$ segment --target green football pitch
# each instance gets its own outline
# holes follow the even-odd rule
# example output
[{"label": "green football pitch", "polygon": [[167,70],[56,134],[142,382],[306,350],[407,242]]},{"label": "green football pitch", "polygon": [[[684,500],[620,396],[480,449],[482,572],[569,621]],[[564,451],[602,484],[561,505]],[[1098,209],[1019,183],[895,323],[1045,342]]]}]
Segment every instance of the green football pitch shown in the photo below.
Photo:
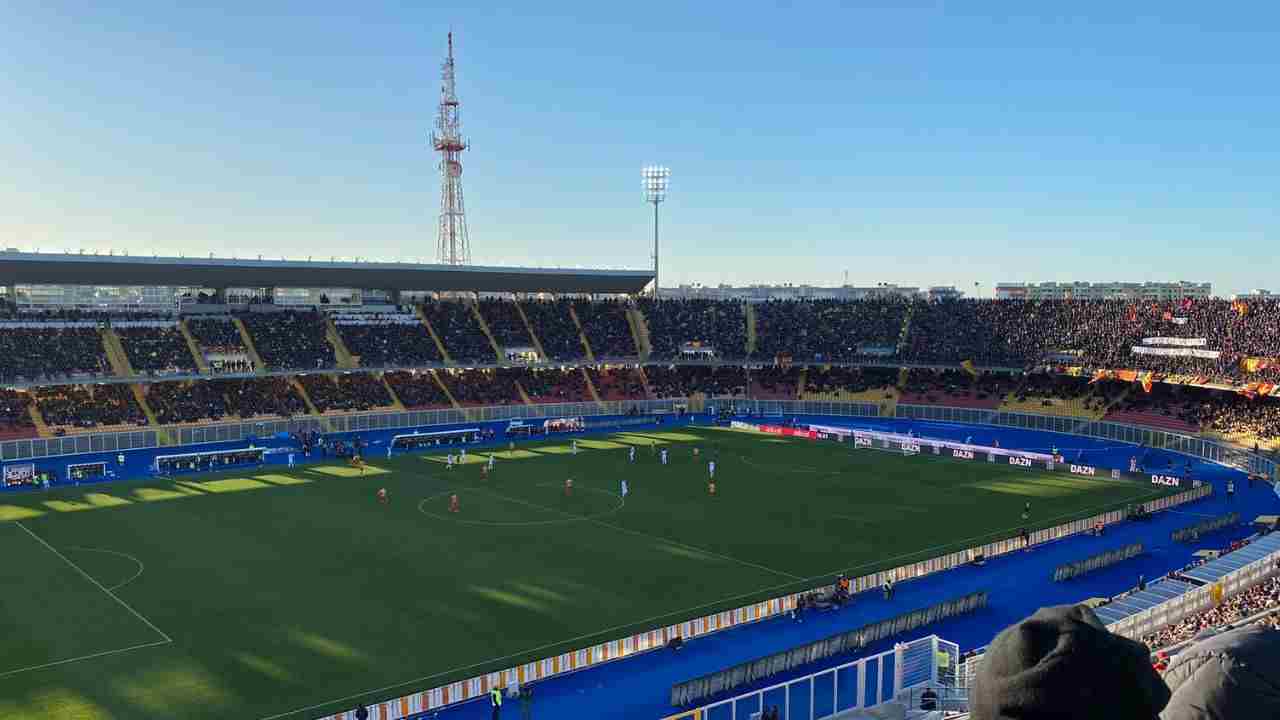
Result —
[{"label": "green football pitch", "polygon": [[[831,580],[840,570],[861,574],[1014,534],[1025,502],[1031,501],[1034,526],[1045,526],[1153,495],[1145,486],[875,451],[719,429],[692,428],[584,438],[573,455],[563,439],[497,453],[496,472],[482,480],[480,456],[449,471],[439,456],[411,455],[371,462],[366,473],[339,463],[0,496],[0,719],[183,718],[306,719],[430,687]],[[717,460],[717,495],[707,494],[707,460]],[[655,450],[670,448],[670,464],[660,465]],[[449,513],[449,496],[457,493],[462,511]],[[377,489],[387,488],[389,503],[377,502]]]}]

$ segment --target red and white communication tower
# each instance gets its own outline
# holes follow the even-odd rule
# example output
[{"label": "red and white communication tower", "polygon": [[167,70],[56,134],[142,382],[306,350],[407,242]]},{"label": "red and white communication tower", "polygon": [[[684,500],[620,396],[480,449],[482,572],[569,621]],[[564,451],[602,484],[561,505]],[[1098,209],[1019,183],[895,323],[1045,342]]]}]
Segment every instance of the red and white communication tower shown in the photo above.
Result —
[{"label": "red and white communication tower", "polygon": [[433,149],[440,153],[441,197],[438,227],[438,263],[451,265],[468,265],[471,259],[461,180],[462,168],[459,154],[469,146],[460,134],[459,103],[456,95],[452,35],[451,31],[448,36],[448,56],[442,67],[442,87],[435,132],[431,133]]}]

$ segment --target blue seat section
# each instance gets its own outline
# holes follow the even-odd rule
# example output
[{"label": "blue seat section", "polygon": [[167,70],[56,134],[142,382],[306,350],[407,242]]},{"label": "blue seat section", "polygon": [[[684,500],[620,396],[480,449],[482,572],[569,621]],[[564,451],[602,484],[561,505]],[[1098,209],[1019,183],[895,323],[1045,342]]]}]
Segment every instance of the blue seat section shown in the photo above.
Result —
[{"label": "blue seat section", "polygon": [[1273,533],[1265,536],[1237,550],[1195,568],[1183,574],[1188,577],[1208,583],[1214,582],[1235,571],[1280,549],[1280,534]]},{"label": "blue seat section", "polygon": [[1186,582],[1170,579],[1164,579],[1152,583],[1144,590],[1136,592],[1095,609],[1095,612],[1104,623],[1109,625],[1147,610],[1186,593],[1196,586]]}]

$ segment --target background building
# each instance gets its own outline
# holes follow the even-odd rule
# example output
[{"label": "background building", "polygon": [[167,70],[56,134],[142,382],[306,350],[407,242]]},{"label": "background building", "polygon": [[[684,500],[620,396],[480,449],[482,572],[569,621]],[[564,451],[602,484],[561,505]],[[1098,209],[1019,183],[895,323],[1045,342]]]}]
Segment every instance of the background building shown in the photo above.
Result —
[{"label": "background building", "polygon": [[1035,283],[999,283],[996,287],[996,299],[1058,300],[1069,299],[1094,300],[1111,299],[1165,301],[1180,300],[1184,298],[1209,298],[1212,293],[1211,283],[1177,282],[1156,282],[1134,283],[1121,282],[1101,283],[1078,282],[1066,283],[1051,282]]}]

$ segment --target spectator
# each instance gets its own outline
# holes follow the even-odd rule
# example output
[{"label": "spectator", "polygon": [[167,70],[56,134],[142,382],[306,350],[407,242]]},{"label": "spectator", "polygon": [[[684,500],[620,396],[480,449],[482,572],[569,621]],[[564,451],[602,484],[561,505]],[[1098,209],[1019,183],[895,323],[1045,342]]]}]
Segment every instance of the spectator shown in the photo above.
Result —
[{"label": "spectator", "polygon": [[628,306],[622,301],[607,300],[595,302],[576,302],[574,306],[580,324],[594,355],[597,360],[610,359],[631,358],[639,355],[627,316]]},{"label": "spectator", "polygon": [[569,361],[578,360],[586,356],[578,328],[570,314],[571,302],[567,299],[523,302],[521,306],[540,340],[544,351],[550,360]]},{"label": "spectator", "polygon": [[185,338],[175,324],[120,327],[116,324],[114,331],[120,339],[134,371],[141,374],[159,374],[192,373],[197,370],[195,360]]},{"label": "spectator", "polygon": [[282,369],[311,370],[329,368],[335,365],[334,349],[327,340],[325,321],[316,311],[286,311],[269,313],[249,313],[241,318],[249,332],[258,353],[269,368]]},{"label": "spectator", "polygon": [[497,359],[492,345],[481,329],[471,305],[464,301],[442,300],[423,304],[422,310],[452,360],[462,364],[492,363]]},{"label": "spectator", "polygon": [[1172,697],[1161,715],[1162,720],[1216,720],[1230,718],[1280,718],[1280,633],[1269,627],[1254,625],[1235,629],[1197,643],[1174,657],[1163,677],[1172,691]]},{"label": "spectator", "polygon": [[442,359],[436,343],[418,317],[410,312],[385,315],[335,317],[333,321],[349,352],[358,358],[360,366],[368,368],[393,367],[410,367],[441,363]]},{"label": "spectator", "polygon": [[1150,665],[1147,650],[1139,643],[1109,632],[1092,611],[1082,605],[1043,608],[1030,617],[1002,631],[991,644],[980,665],[970,693],[970,708],[973,720],[1026,720],[1110,717],[1131,720],[1154,720],[1170,699],[1169,690]]}]

